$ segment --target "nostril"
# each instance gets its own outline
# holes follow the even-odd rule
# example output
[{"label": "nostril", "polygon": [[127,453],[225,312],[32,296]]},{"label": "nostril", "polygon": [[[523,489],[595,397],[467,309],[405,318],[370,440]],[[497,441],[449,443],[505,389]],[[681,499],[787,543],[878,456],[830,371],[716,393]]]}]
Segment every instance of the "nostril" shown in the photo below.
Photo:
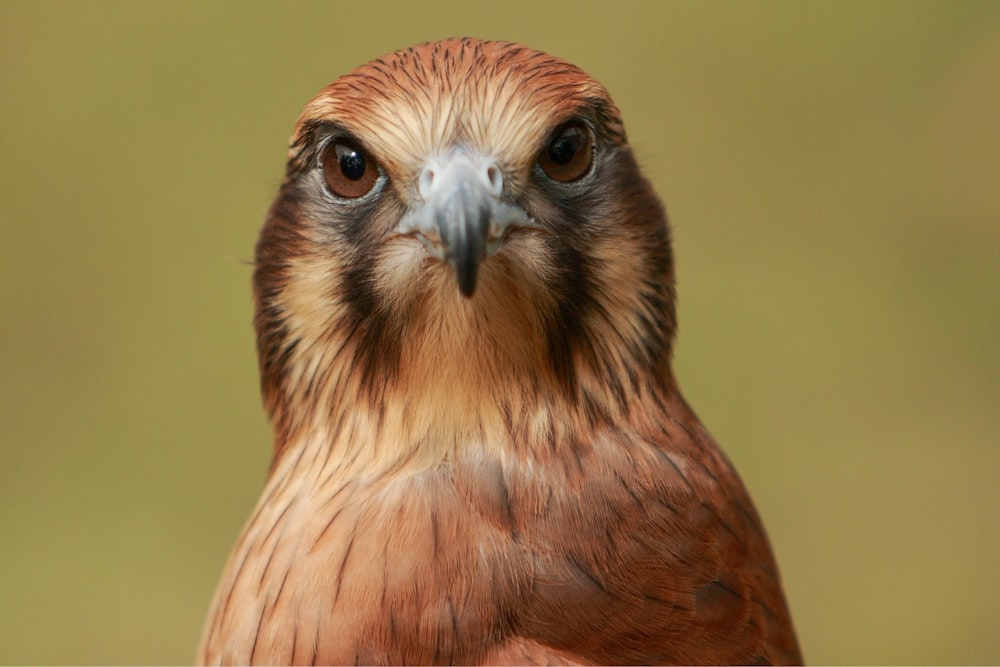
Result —
[{"label": "nostril", "polygon": [[419,189],[421,196],[426,199],[429,195],[435,178],[435,172],[433,168],[428,167],[422,171],[419,181]]},{"label": "nostril", "polygon": [[503,180],[502,173],[498,167],[494,165],[490,165],[487,169],[486,174],[491,191],[494,196],[498,196],[502,192]]}]

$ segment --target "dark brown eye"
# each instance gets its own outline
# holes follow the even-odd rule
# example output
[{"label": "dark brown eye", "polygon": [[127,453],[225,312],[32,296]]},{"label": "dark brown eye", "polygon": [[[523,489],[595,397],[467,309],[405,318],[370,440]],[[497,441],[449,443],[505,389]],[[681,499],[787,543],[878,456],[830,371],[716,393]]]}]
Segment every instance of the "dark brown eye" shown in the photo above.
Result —
[{"label": "dark brown eye", "polygon": [[327,186],[334,195],[345,198],[359,198],[370,191],[378,178],[378,167],[373,158],[363,149],[355,143],[346,139],[337,139],[329,145],[323,154],[323,169]]},{"label": "dark brown eye", "polygon": [[590,169],[593,159],[593,136],[589,127],[580,121],[571,121],[558,128],[549,143],[539,155],[538,164],[546,175],[553,180],[565,183],[574,181],[584,176]]}]

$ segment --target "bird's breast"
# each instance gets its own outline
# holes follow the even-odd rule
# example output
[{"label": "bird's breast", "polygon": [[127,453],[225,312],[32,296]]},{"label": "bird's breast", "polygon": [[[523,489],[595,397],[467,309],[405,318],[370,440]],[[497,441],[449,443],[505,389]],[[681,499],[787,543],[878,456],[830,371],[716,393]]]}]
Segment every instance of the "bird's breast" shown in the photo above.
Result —
[{"label": "bird's breast", "polygon": [[468,511],[468,504],[454,484],[452,468],[441,465],[417,471],[404,465],[362,475],[344,475],[337,466],[308,465],[309,458],[323,459],[307,445],[289,454],[274,471],[262,498],[233,554],[211,611],[199,660],[205,663],[292,663],[309,662],[370,664],[476,662],[491,650],[505,623],[506,612],[525,591],[526,574],[513,556],[513,537],[491,521]]},{"label": "bird's breast", "polygon": [[[280,459],[231,559],[209,615],[200,660],[207,663],[472,663],[519,655],[525,641],[546,660],[576,659],[601,663],[672,661],[699,654],[704,661],[794,659],[795,646],[769,546],[739,479],[696,422],[673,419],[651,431],[622,426],[589,431],[532,411],[499,443],[464,436],[460,449],[378,444],[356,424],[342,432],[356,447],[325,436],[296,443]],[[393,457],[372,455],[374,450],[397,452]],[[435,459],[420,455],[427,451],[445,452]]]}]

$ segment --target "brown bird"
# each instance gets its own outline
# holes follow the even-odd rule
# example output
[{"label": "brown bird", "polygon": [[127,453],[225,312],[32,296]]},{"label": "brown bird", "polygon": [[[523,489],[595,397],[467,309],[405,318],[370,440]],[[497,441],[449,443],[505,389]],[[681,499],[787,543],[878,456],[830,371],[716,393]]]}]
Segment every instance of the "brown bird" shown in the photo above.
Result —
[{"label": "brown bird", "polygon": [[734,469],[682,397],[670,366],[676,323],[672,252],[664,209],[635,162],[618,109],[603,86],[571,64],[515,44],[463,39],[419,45],[376,60],[334,81],[305,107],[291,140],[286,176],[260,235],[254,276],[255,318],[263,398],[274,425],[274,457],[265,490],[225,569],[204,629],[198,660],[203,663],[525,663],[796,663],[802,660],[771,549],[753,504]]}]

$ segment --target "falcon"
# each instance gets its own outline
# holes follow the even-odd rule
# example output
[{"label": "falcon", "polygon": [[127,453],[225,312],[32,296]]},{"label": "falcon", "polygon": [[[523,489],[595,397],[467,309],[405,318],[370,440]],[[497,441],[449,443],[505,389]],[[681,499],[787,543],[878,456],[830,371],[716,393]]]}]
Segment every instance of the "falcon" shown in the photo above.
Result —
[{"label": "falcon", "polygon": [[682,397],[670,363],[676,328],[673,257],[665,211],[630,150],[619,110],[603,86],[567,61],[512,43],[457,39],[415,46],[372,61],[326,86],[303,110],[290,142],[286,175],[259,236],[253,280],[262,397],[273,424],[274,454],[265,489],[226,566],[202,632],[200,664],[454,664],[799,663],[801,657],[772,551],[757,512],[733,467]]}]

